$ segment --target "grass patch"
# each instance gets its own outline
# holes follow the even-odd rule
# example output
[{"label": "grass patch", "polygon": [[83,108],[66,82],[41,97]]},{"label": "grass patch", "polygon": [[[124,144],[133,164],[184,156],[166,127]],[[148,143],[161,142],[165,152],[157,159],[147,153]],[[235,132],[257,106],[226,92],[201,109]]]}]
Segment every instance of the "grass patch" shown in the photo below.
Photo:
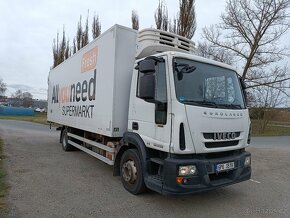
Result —
[{"label": "grass patch", "polygon": [[276,122],[278,121],[273,122],[271,121],[266,127],[264,132],[261,132],[261,123],[259,123],[263,121],[257,120],[251,120],[252,124],[252,132],[253,136],[290,136],[290,127],[282,127],[285,126],[290,126],[290,123],[286,122]]},{"label": "grass patch", "polygon": [[0,119],[11,120],[26,121],[38,123],[48,125],[47,120],[47,114],[45,113],[35,113],[35,115],[33,116],[0,116]]},{"label": "grass patch", "polygon": [[6,200],[6,199],[8,192],[8,186],[5,180],[5,175],[6,175],[4,170],[3,163],[4,158],[3,151],[3,142],[0,138],[0,217],[7,217],[8,215],[8,206]]}]

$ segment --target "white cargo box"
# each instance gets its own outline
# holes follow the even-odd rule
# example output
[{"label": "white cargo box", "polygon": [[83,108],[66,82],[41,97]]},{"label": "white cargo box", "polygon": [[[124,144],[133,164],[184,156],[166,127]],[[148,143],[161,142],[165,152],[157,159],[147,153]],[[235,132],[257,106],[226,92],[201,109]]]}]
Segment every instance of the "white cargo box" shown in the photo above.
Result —
[{"label": "white cargo box", "polygon": [[131,29],[117,25],[115,25],[74,55],[61,64],[50,71],[49,76],[48,101],[48,121],[112,137],[121,137],[127,129],[129,98],[132,74],[136,51],[136,38],[137,32]]}]

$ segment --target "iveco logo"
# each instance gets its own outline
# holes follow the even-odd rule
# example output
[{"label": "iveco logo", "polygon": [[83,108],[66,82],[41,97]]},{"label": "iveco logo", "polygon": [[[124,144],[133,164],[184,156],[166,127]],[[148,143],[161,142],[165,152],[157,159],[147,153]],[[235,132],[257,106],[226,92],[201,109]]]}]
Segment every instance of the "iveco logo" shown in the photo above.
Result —
[{"label": "iveco logo", "polygon": [[213,133],[213,139],[216,140],[222,140],[231,139],[235,139],[236,137],[236,133],[234,132],[221,132],[217,133]]}]

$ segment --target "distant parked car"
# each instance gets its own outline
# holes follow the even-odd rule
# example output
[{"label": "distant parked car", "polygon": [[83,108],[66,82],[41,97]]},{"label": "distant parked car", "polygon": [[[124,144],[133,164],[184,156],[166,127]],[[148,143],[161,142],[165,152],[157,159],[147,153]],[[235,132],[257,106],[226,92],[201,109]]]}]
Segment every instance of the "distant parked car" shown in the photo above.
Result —
[{"label": "distant parked car", "polygon": [[33,111],[38,112],[45,112],[45,109],[43,108],[37,108]]}]

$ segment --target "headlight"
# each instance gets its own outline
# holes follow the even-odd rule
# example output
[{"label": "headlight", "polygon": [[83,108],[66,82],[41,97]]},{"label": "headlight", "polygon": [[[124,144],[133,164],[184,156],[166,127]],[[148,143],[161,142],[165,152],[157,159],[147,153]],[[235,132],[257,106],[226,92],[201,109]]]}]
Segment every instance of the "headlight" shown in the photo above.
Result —
[{"label": "headlight", "polygon": [[251,164],[251,156],[247,156],[245,159],[244,166],[250,166]]},{"label": "headlight", "polygon": [[195,174],[197,174],[197,169],[195,165],[190,165],[186,166],[179,166],[179,176],[197,175]]}]

